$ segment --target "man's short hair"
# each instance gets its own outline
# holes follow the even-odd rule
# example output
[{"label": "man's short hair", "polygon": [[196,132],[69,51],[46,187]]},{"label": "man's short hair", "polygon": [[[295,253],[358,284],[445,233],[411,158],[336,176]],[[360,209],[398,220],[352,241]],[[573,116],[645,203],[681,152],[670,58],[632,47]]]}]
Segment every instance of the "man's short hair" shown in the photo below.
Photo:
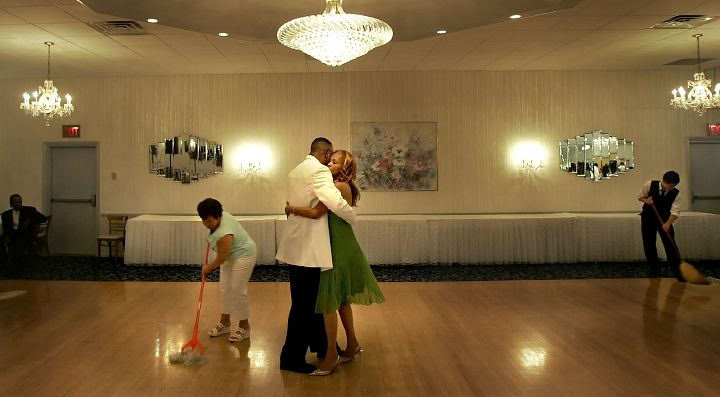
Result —
[{"label": "man's short hair", "polygon": [[197,205],[197,210],[198,214],[203,220],[211,216],[219,219],[222,215],[223,209],[221,203],[215,199],[211,198],[206,198]]},{"label": "man's short hair", "polygon": [[680,180],[679,175],[677,172],[673,171],[667,171],[663,176],[663,181],[669,184],[678,184]]},{"label": "man's short hair", "polygon": [[12,202],[15,197],[17,197],[21,199],[22,201],[22,197],[18,194],[12,194],[9,199],[10,204],[12,205]]},{"label": "man's short hair", "polygon": [[327,149],[332,149],[332,145],[331,141],[326,138],[322,137],[319,137],[314,139],[311,145],[310,151],[313,153],[321,152]]}]

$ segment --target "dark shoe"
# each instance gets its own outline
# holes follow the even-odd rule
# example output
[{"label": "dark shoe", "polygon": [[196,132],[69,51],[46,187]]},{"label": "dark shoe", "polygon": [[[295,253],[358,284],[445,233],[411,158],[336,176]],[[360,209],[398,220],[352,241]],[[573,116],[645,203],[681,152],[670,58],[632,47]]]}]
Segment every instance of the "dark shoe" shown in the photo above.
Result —
[{"label": "dark shoe", "polygon": [[661,268],[659,264],[649,264],[648,267],[648,277],[651,278],[656,278],[661,276]]},{"label": "dark shoe", "polygon": [[316,367],[310,364],[305,362],[296,364],[293,365],[280,363],[280,369],[282,370],[294,372],[304,374],[309,374],[316,370]]}]

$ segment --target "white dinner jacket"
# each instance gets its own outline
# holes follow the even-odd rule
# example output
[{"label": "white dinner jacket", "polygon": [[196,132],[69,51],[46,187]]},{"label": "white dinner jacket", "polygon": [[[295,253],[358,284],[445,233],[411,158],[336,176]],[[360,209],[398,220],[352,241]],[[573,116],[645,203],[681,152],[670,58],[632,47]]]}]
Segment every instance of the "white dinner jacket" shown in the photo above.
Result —
[{"label": "white dinner jacket", "polygon": [[[287,220],[284,231],[279,243],[276,259],[287,264],[326,270],[333,268],[327,214],[318,219],[313,219],[290,215]],[[331,173],[328,167],[319,162],[314,156],[310,155],[290,172],[288,201],[291,206],[300,207],[313,207],[320,201],[326,205],[328,209],[351,224],[355,224],[356,216],[355,211],[343,198],[339,190],[335,187]]]}]

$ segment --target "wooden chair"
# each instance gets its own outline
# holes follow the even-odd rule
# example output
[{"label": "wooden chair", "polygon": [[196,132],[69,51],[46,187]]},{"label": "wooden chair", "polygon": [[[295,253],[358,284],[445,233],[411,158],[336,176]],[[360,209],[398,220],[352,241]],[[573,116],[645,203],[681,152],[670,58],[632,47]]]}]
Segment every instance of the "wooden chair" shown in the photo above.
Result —
[{"label": "wooden chair", "polygon": [[37,231],[35,240],[33,242],[34,248],[33,252],[37,255],[40,251],[42,249],[46,256],[50,256],[50,250],[48,240],[49,229],[51,221],[52,215],[46,215],[46,221],[39,224]]},{"label": "wooden chair", "polygon": [[[124,249],[126,223],[128,218],[127,216],[119,216],[109,215],[107,216],[109,227],[109,234],[100,235],[97,237],[98,249],[98,257],[101,257],[101,246],[107,246],[109,257],[117,258],[119,251],[119,245],[122,244]],[[113,253],[113,248],[115,249],[114,254]]]}]

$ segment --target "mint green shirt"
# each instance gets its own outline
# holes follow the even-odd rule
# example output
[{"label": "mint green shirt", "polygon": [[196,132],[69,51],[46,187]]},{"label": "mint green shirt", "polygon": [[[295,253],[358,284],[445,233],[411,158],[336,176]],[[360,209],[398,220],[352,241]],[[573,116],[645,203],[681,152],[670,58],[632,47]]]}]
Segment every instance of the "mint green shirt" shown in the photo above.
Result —
[{"label": "mint green shirt", "polygon": [[226,235],[233,235],[233,241],[231,246],[229,259],[232,260],[249,257],[255,255],[257,251],[256,244],[245,230],[233,216],[227,212],[223,211],[218,228],[209,234],[207,239],[211,246],[213,251],[217,252],[217,244],[218,240]]}]

